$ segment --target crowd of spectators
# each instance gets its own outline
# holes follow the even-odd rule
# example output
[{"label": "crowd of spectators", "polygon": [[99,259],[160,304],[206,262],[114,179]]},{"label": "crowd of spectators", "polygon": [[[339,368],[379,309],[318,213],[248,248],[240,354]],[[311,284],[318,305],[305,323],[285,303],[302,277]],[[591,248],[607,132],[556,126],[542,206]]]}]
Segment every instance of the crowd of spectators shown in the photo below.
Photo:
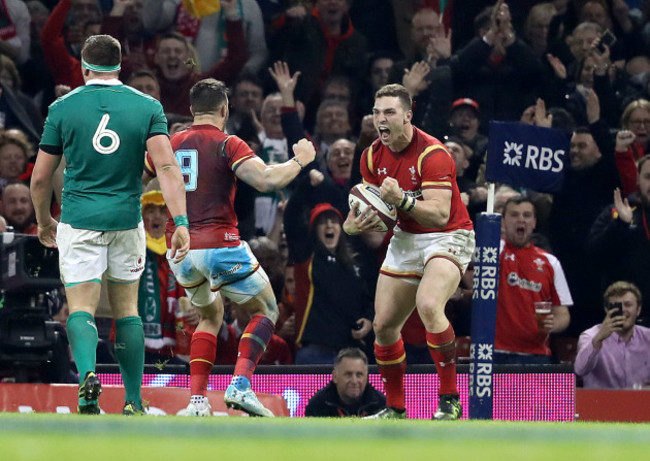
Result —
[{"label": "crowd of spectators", "polygon": [[[290,146],[307,133],[317,147],[317,160],[281,193],[261,194],[241,184],[235,205],[243,239],[268,238],[277,254],[268,271],[280,304],[277,334],[291,349],[291,360],[327,356],[331,361],[342,348],[361,347],[372,362],[371,299],[388,234],[343,238],[339,219],[348,213],[347,191],[360,180],[359,155],[376,137],[371,118],[374,91],[388,83],[402,83],[414,98],[414,124],[444,141],[456,160],[459,186],[471,214],[486,210],[485,165],[490,120],[515,121],[569,131],[572,135],[563,190],[553,195],[517,190],[535,205],[536,226],[533,241],[561,262],[573,301],[569,325],[561,335],[576,339],[587,328],[602,321],[602,292],[616,279],[636,283],[643,299],[650,299],[650,237],[647,214],[650,210],[648,183],[638,179],[637,163],[647,155],[650,144],[650,1],[602,0],[503,1],[371,0],[222,0],[218,2],[167,0],[4,0],[0,5],[5,22],[0,30],[0,215],[14,231],[35,234],[35,220],[27,186],[47,107],[53,100],[83,84],[79,60],[80,45],[89,34],[108,33],[121,40],[123,55],[121,80],[161,101],[174,131],[189,120],[189,88],[200,79],[213,76],[230,86],[230,116],[226,131],[243,139],[266,163],[282,162],[292,155]],[[452,300],[457,306],[471,286],[471,277]],[[404,341],[417,347],[417,324]],[[467,313],[452,312],[449,318],[467,321]],[[319,332],[321,322],[337,335]],[[642,310],[637,322],[650,325]],[[616,39],[600,43],[606,33]],[[458,324],[455,331],[467,331],[467,326]]]}]

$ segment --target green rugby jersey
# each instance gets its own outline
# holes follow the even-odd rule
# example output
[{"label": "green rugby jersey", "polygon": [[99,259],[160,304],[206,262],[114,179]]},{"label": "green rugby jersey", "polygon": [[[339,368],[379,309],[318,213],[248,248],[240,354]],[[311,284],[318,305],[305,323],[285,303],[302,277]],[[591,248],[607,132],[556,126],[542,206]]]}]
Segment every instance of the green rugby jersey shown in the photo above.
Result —
[{"label": "green rugby jersey", "polygon": [[64,154],[66,162],[63,193],[61,221],[75,228],[103,231],[133,229],[141,221],[140,198],[142,191],[142,177],[147,138],[161,134],[168,135],[166,118],[161,104],[157,100],[115,80],[91,80],[85,86],[79,87],[51,104],[39,148],[50,154]]}]

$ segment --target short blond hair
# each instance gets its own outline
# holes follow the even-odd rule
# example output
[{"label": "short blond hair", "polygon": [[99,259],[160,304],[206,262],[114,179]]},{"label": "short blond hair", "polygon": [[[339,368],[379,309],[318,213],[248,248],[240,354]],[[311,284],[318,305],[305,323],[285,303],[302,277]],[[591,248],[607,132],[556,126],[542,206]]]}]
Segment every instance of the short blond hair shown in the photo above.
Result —
[{"label": "short blond hair", "polygon": [[628,293],[632,293],[635,297],[639,306],[643,305],[642,304],[642,295],[638,287],[634,284],[630,282],[624,281],[617,281],[608,286],[603,295],[604,305],[607,305],[611,297],[620,297]]}]

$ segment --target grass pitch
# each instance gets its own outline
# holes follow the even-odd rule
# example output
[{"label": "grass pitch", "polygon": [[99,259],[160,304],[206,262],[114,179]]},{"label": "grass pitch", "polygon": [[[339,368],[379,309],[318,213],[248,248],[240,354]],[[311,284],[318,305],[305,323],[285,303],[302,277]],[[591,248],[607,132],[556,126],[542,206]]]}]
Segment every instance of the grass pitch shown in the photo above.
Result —
[{"label": "grass pitch", "polygon": [[85,416],[73,415],[0,413],[0,460],[77,460],[92,461],[115,460],[216,460],[233,461],[277,460],[288,461],[388,460],[395,461],[428,460],[544,460],[568,459],[572,461],[624,459],[633,460],[647,459],[650,448],[650,425],[614,423],[558,423],[479,421],[439,422],[418,420],[388,421],[349,419],[291,419],[287,418],[265,419],[238,417],[187,418],[175,416],[153,417],[125,417],[118,415]]}]

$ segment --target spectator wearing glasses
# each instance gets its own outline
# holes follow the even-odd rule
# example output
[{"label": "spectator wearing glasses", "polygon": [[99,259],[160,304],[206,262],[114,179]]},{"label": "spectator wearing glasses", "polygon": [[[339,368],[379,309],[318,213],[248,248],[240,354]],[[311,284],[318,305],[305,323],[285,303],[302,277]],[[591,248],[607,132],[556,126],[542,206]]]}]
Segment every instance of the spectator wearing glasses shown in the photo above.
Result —
[{"label": "spectator wearing glasses", "polygon": [[650,102],[646,99],[638,99],[629,103],[624,110],[620,122],[622,130],[617,133],[615,155],[617,167],[621,178],[623,196],[626,197],[638,189],[636,181],[637,173],[636,162],[649,152],[650,140]]}]

